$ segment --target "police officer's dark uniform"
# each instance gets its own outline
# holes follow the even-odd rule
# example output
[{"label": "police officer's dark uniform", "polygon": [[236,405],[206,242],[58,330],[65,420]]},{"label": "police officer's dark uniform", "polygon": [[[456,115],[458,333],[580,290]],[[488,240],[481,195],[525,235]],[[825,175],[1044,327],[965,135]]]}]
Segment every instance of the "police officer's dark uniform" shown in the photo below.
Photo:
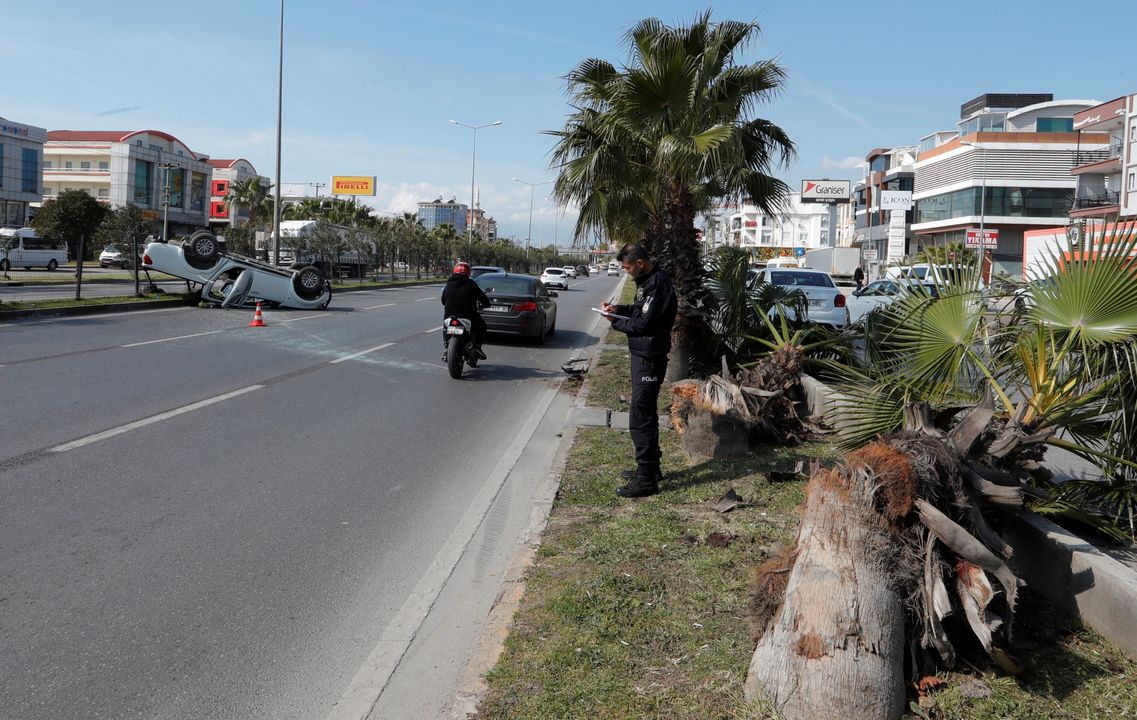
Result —
[{"label": "police officer's dark uniform", "polygon": [[[457,317],[471,320],[475,346],[481,359],[486,359],[481,349],[487,331],[486,323],[478,311],[478,305],[489,306],[490,301],[478,284],[469,278],[470,266],[464,262],[455,266],[454,272],[449,278],[442,292],[441,300],[444,307],[444,317],[457,316]],[[443,342],[445,347],[447,336],[443,333]]]},{"label": "police officer's dark uniform", "polygon": [[627,334],[631,361],[631,391],[629,427],[635,451],[637,467],[628,484],[618,489],[616,493],[627,498],[657,493],[661,476],[657,401],[666,371],[671,342],[671,333],[677,310],[677,298],[670,277],[656,265],[651,270],[642,276],[634,278],[637,287],[633,304],[614,306],[614,313],[629,317],[612,321],[612,328]]}]

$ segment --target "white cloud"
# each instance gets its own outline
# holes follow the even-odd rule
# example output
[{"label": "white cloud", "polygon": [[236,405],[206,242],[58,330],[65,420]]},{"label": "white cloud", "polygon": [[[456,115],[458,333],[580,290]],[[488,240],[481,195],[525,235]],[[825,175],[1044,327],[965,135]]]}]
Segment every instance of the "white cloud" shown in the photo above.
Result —
[{"label": "white cloud", "polygon": [[849,156],[839,160],[834,160],[827,155],[824,155],[821,161],[821,168],[827,170],[834,169],[851,170],[863,168],[865,162],[863,158],[853,156]]}]

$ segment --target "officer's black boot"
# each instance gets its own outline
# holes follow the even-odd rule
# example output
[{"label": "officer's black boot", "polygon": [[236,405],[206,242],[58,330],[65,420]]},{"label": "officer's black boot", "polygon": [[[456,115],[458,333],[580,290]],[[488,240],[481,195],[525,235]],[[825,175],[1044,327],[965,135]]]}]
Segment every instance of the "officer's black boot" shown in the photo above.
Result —
[{"label": "officer's black boot", "polygon": [[628,480],[626,484],[616,489],[617,496],[630,498],[650,496],[659,493],[659,483],[662,478],[662,474],[658,468],[647,468],[634,472],[629,470],[621,472],[621,478]]}]

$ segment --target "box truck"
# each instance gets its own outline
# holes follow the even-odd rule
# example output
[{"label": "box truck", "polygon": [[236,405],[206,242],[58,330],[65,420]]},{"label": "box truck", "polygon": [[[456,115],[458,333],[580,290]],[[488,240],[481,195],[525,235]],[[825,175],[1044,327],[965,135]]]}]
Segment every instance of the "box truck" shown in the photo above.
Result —
[{"label": "box truck", "polygon": [[827,272],[832,278],[852,279],[855,271],[861,262],[860,249],[848,247],[833,247],[810,250],[805,253],[801,267]]}]

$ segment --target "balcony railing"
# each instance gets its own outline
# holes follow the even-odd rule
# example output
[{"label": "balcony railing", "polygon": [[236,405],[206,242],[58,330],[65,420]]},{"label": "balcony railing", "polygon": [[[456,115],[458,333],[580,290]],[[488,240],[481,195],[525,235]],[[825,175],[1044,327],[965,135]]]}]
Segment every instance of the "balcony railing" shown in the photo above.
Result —
[{"label": "balcony railing", "polygon": [[1104,207],[1119,204],[1120,198],[1119,192],[1109,191],[1102,193],[1075,198],[1074,209],[1077,210]]},{"label": "balcony railing", "polygon": [[1080,150],[1075,152],[1074,166],[1081,166],[1105,161],[1121,157],[1122,149],[1122,143],[1114,143],[1107,148],[1091,150]]}]

